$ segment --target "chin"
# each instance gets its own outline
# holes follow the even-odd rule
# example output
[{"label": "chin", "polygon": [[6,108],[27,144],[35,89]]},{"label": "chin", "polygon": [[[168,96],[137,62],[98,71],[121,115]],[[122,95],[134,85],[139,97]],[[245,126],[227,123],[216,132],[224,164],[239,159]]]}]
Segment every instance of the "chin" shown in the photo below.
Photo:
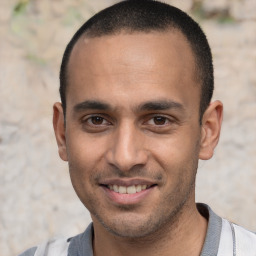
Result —
[{"label": "chin", "polygon": [[163,221],[160,219],[155,219],[151,217],[153,216],[134,216],[133,214],[129,214],[128,216],[117,217],[115,218],[119,220],[117,221],[113,221],[113,219],[108,221],[103,221],[102,219],[97,216],[95,216],[99,222],[103,225],[106,230],[114,235],[119,237],[130,238],[143,238],[148,237],[154,233],[163,225],[164,225]]},{"label": "chin", "polygon": [[149,230],[148,227],[142,226],[131,227],[129,224],[126,228],[126,226],[123,226],[120,228],[105,226],[105,227],[108,231],[114,235],[119,237],[130,238],[143,238],[148,236],[153,233],[152,230]]}]

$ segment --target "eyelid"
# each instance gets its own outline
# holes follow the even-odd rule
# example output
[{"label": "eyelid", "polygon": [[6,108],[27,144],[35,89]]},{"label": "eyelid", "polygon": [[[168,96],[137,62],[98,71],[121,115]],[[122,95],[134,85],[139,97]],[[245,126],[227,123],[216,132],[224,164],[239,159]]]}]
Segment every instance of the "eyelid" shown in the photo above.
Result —
[{"label": "eyelid", "polygon": [[[176,118],[169,116],[168,116],[164,114],[159,114],[160,113],[156,114],[151,114],[147,117],[145,122],[143,123],[145,124],[149,122],[151,120],[157,117],[165,118],[166,119],[168,123],[174,123],[176,120],[177,122]],[[166,126],[164,125],[155,125],[158,126]]]},{"label": "eyelid", "polygon": [[[84,123],[88,123],[88,120],[94,117],[99,117],[106,121],[108,124],[112,124],[112,122],[108,120],[111,119],[107,116],[105,115],[107,114],[100,114],[96,113],[98,114],[94,113],[96,114],[91,114],[83,116],[81,119],[81,123],[86,124]],[[98,126],[103,126],[107,124],[102,124],[96,125],[91,123],[91,124],[88,125],[95,126],[95,127]]]},{"label": "eyelid", "polygon": [[153,126],[161,127],[162,125],[162,127],[167,125],[169,122],[167,118],[163,117],[160,118],[162,118],[162,122],[164,123],[159,122],[161,123],[159,124],[158,125],[155,119],[156,117],[149,119],[147,123],[150,125],[155,125]]}]

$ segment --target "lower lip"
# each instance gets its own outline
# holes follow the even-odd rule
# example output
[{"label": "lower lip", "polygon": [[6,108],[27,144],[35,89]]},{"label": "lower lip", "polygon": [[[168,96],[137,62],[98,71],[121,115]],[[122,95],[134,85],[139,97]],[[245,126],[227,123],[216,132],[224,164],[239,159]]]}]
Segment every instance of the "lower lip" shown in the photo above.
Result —
[{"label": "lower lip", "polygon": [[121,205],[132,205],[140,203],[143,200],[151,193],[152,193],[155,188],[155,186],[149,188],[133,194],[124,194],[118,193],[106,187],[102,186],[103,189],[106,194],[110,200],[116,204]]}]

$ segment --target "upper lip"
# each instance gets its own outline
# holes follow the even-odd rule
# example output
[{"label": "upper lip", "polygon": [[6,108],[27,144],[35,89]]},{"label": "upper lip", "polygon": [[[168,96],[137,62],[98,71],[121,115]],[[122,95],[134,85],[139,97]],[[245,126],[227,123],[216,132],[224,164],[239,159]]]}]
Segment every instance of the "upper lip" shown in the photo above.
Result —
[{"label": "upper lip", "polygon": [[105,179],[101,181],[100,180],[100,185],[104,185],[106,186],[110,185],[127,186],[125,187],[136,185],[145,185],[149,186],[156,185],[156,182],[150,180],[139,178],[124,178],[122,179],[118,178],[115,178],[111,179]]}]

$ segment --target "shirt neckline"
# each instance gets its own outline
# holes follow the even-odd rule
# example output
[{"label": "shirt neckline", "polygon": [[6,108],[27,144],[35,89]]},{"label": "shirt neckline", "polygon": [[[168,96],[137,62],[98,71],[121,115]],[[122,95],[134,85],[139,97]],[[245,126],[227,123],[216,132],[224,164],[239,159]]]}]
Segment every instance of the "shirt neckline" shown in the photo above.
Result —
[{"label": "shirt neckline", "polygon": [[[208,220],[208,224],[207,231],[203,247],[200,256],[217,255],[219,246],[222,226],[222,220],[219,216],[214,213],[208,205],[200,203],[197,203],[197,207],[200,214]],[[84,232],[70,239],[70,244],[68,250],[68,256],[93,256],[93,249],[92,245],[93,239],[93,234],[94,232],[92,223],[91,222]]]}]

